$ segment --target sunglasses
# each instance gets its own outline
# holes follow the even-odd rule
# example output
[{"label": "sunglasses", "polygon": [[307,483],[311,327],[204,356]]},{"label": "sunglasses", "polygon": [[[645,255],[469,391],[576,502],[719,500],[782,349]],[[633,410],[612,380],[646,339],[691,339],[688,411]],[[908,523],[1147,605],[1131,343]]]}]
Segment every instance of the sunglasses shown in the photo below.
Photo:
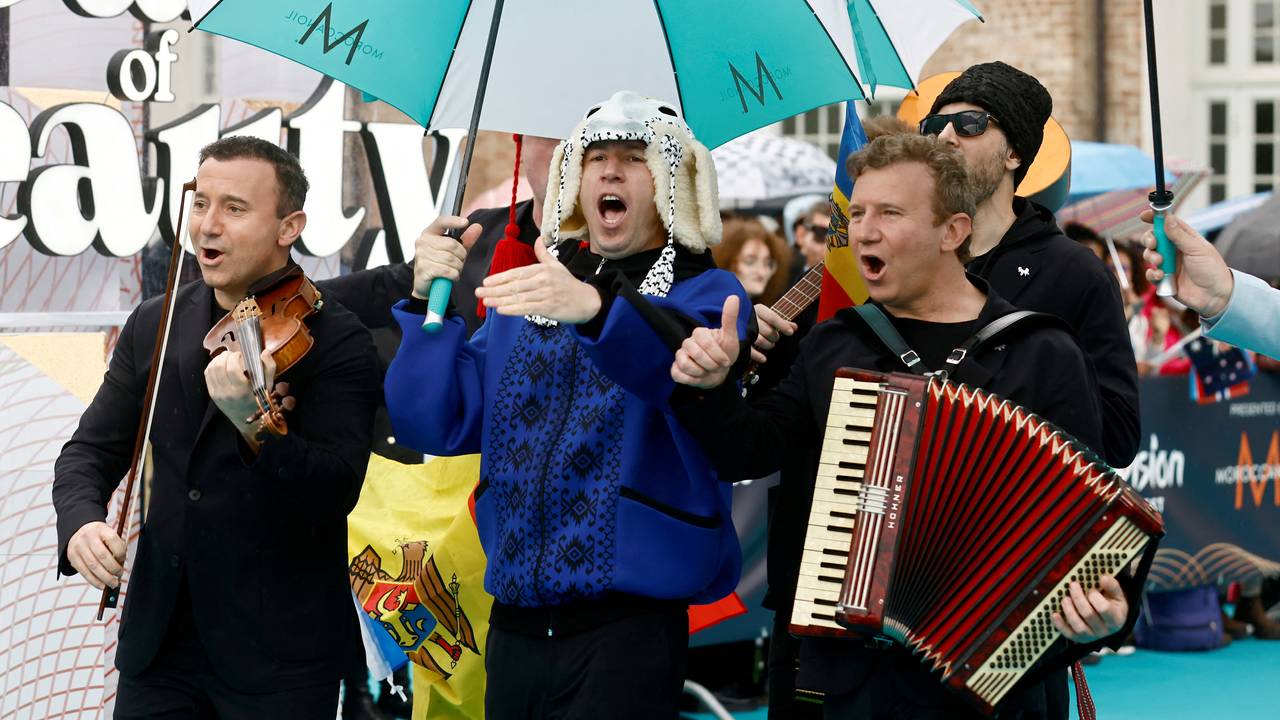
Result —
[{"label": "sunglasses", "polygon": [[961,137],[974,137],[982,134],[987,130],[989,122],[1000,123],[997,119],[986,111],[974,110],[968,110],[949,114],[936,114],[927,116],[919,123],[919,132],[923,135],[939,135],[949,124],[954,127],[956,134]]}]

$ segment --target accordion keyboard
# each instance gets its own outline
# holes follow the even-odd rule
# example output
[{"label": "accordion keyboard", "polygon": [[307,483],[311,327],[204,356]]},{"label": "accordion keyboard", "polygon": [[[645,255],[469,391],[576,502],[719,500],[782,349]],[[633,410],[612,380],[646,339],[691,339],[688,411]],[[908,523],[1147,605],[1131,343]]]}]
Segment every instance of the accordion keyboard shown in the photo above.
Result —
[{"label": "accordion keyboard", "polygon": [[857,381],[851,378],[836,377],[827,422],[799,573],[791,623],[793,632],[800,633],[854,635],[835,620],[862,491],[862,480],[867,459],[878,398],[882,387],[879,383]]}]

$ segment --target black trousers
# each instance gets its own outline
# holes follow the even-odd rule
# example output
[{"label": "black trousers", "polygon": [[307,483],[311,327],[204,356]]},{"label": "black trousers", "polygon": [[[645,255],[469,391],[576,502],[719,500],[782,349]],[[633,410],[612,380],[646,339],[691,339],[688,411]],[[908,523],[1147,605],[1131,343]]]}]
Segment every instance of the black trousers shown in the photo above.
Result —
[{"label": "black trousers", "polygon": [[164,641],[155,658],[145,671],[134,676],[120,675],[114,714],[116,720],[152,719],[257,720],[264,718],[288,718],[292,720],[333,720],[337,713],[340,680],[336,679],[312,685],[264,694],[248,694],[234,690],[219,678],[205,652],[189,612],[181,612],[181,604],[175,611]]},{"label": "black trousers", "polygon": [[821,704],[797,699],[796,680],[799,662],[799,640],[789,634],[790,612],[790,608],[775,612],[773,634],[770,639],[768,662],[768,720],[821,720],[823,713]]},{"label": "black trousers", "polygon": [[[986,716],[979,713],[950,691],[913,656],[898,646],[887,650],[856,650],[856,645],[848,643],[861,657],[848,656],[850,671],[855,661],[859,666],[857,683],[839,682],[827,690],[822,708],[824,720],[985,720]],[[1041,681],[1014,691],[1000,706],[997,716],[1000,720],[1067,720],[1066,672],[1055,672]],[[803,662],[809,663],[820,657],[827,663],[826,672],[840,674],[843,662],[838,653],[821,656],[812,652],[802,652]],[[824,645],[829,649],[838,648],[844,643],[827,641]],[[811,674],[808,666],[802,676]]]},{"label": "black trousers", "polygon": [[688,641],[688,612],[679,609],[626,617],[570,635],[545,637],[510,632],[491,625],[486,643],[487,684],[485,706],[487,720],[543,719],[568,720],[646,720],[677,719],[685,675]]}]

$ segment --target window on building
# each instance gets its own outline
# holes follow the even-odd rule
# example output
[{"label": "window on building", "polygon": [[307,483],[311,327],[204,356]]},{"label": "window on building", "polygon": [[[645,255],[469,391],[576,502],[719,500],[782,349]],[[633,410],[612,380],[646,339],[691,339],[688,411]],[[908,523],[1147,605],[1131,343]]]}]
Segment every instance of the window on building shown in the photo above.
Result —
[{"label": "window on building", "polygon": [[1227,199],[1227,103],[1222,101],[1213,101],[1208,104],[1209,116],[1209,162],[1211,173],[1208,179],[1209,199],[1211,204]]},{"label": "window on building", "polygon": [[206,97],[216,100],[219,94],[218,75],[219,66],[217,52],[217,44],[213,37],[205,37],[203,43],[203,89]]},{"label": "window on building", "polygon": [[1210,65],[1222,65],[1226,63],[1227,55],[1227,8],[1225,0],[1218,0],[1209,3],[1208,46],[1208,60]]},{"label": "window on building", "polygon": [[[782,135],[810,142],[821,148],[832,158],[839,161],[839,147],[843,131],[845,102],[839,102],[818,108],[783,120],[779,125]],[[880,86],[880,99],[866,100],[857,103],[859,116],[863,119],[895,114],[906,91]]]},{"label": "window on building", "polygon": [[1275,0],[1255,0],[1253,4],[1254,38],[1253,61],[1258,64],[1273,64],[1277,63],[1278,40],[1280,36],[1277,32],[1277,21],[1280,17],[1280,3]]},{"label": "window on building", "polygon": [[1273,100],[1259,100],[1254,103],[1253,142],[1254,192],[1272,191],[1275,187],[1280,174],[1277,170],[1277,153],[1278,137],[1276,129],[1277,102]]},{"label": "window on building", "polygon": [[865,110],[862,116],[864,118],[869,118],[895,114],[900,101],[896,99],[882,99],[880,100],[869,100],[864,103]]}]

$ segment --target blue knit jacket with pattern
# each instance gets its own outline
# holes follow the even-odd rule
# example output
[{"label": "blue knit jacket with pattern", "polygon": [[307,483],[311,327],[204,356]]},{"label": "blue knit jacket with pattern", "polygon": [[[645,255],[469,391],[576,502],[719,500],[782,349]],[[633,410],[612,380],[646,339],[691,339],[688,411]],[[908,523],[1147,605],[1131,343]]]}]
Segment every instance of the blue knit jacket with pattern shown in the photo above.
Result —
[{"label": "blue knit jacket with pattern", "polygon": [[[722,270],[702,268],[683,280],[679,271],[667,298],[640,296],[621,274],[610,283],[593,280],[605,301],[599,317],[584,325],[547,327],[492,312],[469,342],[461,319],[448,318],[442,331],[429,335],[421,330],[422,318],[398,304],[393,312],[404,329],[402,343],[386,375],[384,392],[398,443],[435,456],[482,453],[480,482],[475,492],[478,533],[488,559],[485,587],[499,602],[522,607],[554,606],[618,592],[654,598],[709,602],[732,592],[740,574],[740,551],[730,512],[731,485],[720,482],[704,451],[677,421],[669,405],[674,342],[670,328],[655,328],[654,315],[683,319],[682,327],[718,326],[725,297],[737,293],[742,308],[751,306],[735,276]],[[747,337],[747,317],[739,317],[739,335]]]}]

